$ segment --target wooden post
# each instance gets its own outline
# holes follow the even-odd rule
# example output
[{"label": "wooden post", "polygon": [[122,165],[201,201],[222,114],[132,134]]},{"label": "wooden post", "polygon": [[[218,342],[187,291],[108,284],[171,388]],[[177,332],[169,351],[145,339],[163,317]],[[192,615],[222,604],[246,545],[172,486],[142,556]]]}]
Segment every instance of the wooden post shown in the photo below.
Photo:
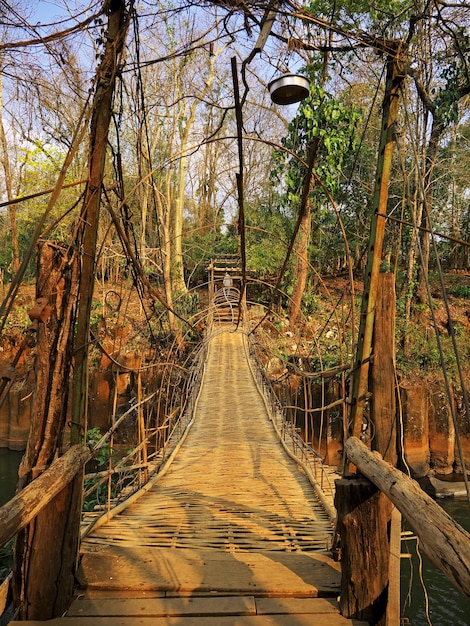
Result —
[{"label": "wooden post", "polygon": [[373,427],[371,442],[371,449],[379,451],[383,458],[395,466],[397,462],[396,394],[395,375],[395,310],[396,306],[395,289],[395,276],[391,273],[381,273],[379,275],[373,338],[373,361],[370,374],[371,401],[371,416]]},{"label": "wooden post", "polygon": [[[393,513],[394,508],[390,501],[365,478],[360,477],[337,482],[336,503],[338,514],[338,528],[342,549],[342,575],[340,609],[345,616],[364,620],[381,626],[398,625],[400,616],[399,597],[400,592],[399,561],[390,558],[390,554],[400,553],[400,516]],[[395,302],[394,275],[380,273],[377,280],[376,307],[374,318],[373,351],[374,356],[370,369],[370,428],[368,432],[371,436],[370,445],[395,465],[397,458],[395,365]]]},{"label": "wooden post", "polygon": [[[395,322],[396,312],[395,275],[391,273],[380,273],[379,275],[373,338],[373,360],[370,372],[371,396],[371,415],[373,434],[371,441],[371,448],[378,451],[385,460],[396,466],[398,457],[396,402],[397,394],[395,379]],[[401,513],[390,505],[389,516],[385,529],[387,541],[387,552],[382,556],[388,561],[387,582],[387,602],[385,620],[386,626],[397,626],[400,622],[400,563],[401,541]]]},{"label": "wooden post", "polygon": [[[379,447],[385,446],[391,456],[396,455],[393,406],[382,416],[389,421],[384,430],[381,424],[382,401],[390,402],[394,394],[393,350],[388,343],[383,354],[380,349],[384,340],[382,333],[387,333],[387,343],[395,340],[389,336],[389,323],[384,319],[376,324],[376,316],[380,312],[379,295],[383,281],[380,274],[387,213],[388,192],[395,139],[394,132],[398,111],[399,93],[405,74],[399,66],[402,42],[392,40],[387,44],[395,51],[387,59],[387,70],[376,178],[374,192],[362,305],[351,396],[351,432],[354,437],[362,437],[364,430],[373,436],[372,446]],[[371,495],[361,479],[356,483],[337,483],[338,527],[344,552],[342,556],[342,576],[341,611],[348,617],[360,617],[374,624],[385,626],[388,589],[389,561],[388,526],[393,509],[383,495]],[[370,406],[378,420],[378,426],[372,431],[370,426],[372,416],[367,414],[371,383],[375,382],[373,393],[379,396]],[[371,364],[376,357],[376,347],[378,360],[387,365],[388,377],[383,380],[377,366],[375,374],[371,374]],[[363,556],[355,545],[358,535],[363,543]],[[355,580],[360,580],[363,588],[362,594]],[[345,454],[346,470],[351,459]],[[388,325],[382,330],[382,321]]]},{"label": "wooden post", "polygon": [[102,188],[104,176],[109,128],[111,118],[115,85],[120,67],[120,56],[123,49],[130,19],[130,12],[126,12],[126,0],[110,0],[105,2],[108,10],[108,25],[105,48],[101,63],[97,71],[97,80],[90,127],[90,139],[88,169],[88,183],[82,211],[82,226],[80,234],[82,249],[82,260],[79,289],[76,339],[75,340],[75,360],[73,394],[73,415],[71,439],[72,443],[80,443],[83,439],[86,428],[88,348],[89,344],[90,318],[95,278],[95,261]]},{"label": "wooden post", "polygon": [[340,538],[341,560],[341,581],[340,612],[346,617],[366,621],[372,624],[385,624],[388,590],[389,558],[389,548],[387,530],[391,514],[392,506],[388,499],[366,478],[344,478],[336,481],[335,504],[337,511],[337,532]]},{"label": "wooden post", "polygon": [[139,370],[137,374],[137,390],[138,412],[138,421],[139,443],[143,446],[139,450],[139,463],[144,465],[143,471],[139,470],[139,475],[142,475],[142,479],[138,481],[140,485],[145,484],[148,480],[148,464],[147,441],[147,433],[145,424],[142,400],[142,386],[141,371]]}]

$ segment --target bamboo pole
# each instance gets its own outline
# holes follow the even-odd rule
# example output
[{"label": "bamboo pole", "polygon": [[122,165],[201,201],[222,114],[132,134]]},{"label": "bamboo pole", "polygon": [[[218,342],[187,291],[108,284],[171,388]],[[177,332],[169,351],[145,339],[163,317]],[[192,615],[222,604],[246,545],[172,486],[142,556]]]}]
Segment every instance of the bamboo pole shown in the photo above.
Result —
[{"label": "bamboo pole", "polygon": [[383,460],[377,452],[371,452],[358,438],[350,437],[344,444],[348,458],[356,465],[360,472],[380,489],[406,518],[419,538],[423,552],[449,579],[453,585],[465,595],[470,598],[470,534],[451,518],[432,498],[422,491],[418,483]]}]

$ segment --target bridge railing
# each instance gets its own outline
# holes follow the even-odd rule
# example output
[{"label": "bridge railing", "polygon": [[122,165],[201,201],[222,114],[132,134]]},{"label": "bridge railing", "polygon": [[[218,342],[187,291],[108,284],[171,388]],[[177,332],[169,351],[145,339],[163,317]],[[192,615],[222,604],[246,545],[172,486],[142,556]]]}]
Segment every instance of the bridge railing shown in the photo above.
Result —
[{"label": "bridge railing", "polygon": [[224,325],[229,324],[237,326],[243,318],[243,304],[240,297],[240,292],[237,288],[231,287],[223,287],[215,292],[210,307],[210,318],[211,324]]},{"label": "bridge railing", "polygon": [[254,366],[252,370],[265,401],[274,426],[283,445],[287,452],[301,464],[332,522],[336,519],[336,513],[332,502],[335,489],[332,476],[335,472],[324,464],[322,455],[314,449],[312,445],[301,437],[300,430],[296,425],[291,412],[292,407],[283,406],[273,387],[272,383],[266,372],[266,368],[258,357],[256,346],[257,338],[252,334],[248,334],[248,346],[249,356]]},{"label": "bridge railing", "polygon": [[[188,367],[172,363],[161,364],[162,371],[158,378],[158,388],[144,397],[139,398],[122,414],[113,418],[112,427],[95,442],[89,442],[94,459],[101,459],[107,463],[107,467],[85,475],[84,499],[87,506],[83,516],[82,537],[86,536],[92,529],[124,508],[147,485],[151,483],[169,461],[191,424],[194,408],[202,381],[208,344],[204,341],[193,347]],[[128,450],[123,442],[126,432],[126,421],[129,417],[129,422],[138,426],[137,444]]]}]

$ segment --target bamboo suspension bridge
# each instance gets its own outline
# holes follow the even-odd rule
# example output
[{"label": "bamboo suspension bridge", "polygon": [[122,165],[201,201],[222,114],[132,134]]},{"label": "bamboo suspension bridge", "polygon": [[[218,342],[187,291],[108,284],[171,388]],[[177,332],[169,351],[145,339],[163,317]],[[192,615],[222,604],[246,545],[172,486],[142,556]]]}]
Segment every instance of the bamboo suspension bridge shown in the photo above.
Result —
[{"label": "bamboo suspension bridge", "polygon": [[[381,269],[393,148],[405,57],[402,40],[387,41],[386,82],[361,313],[353,363],[344,354],[333,373],[342,376],[342,421],[344,477],[336,482],[337,523],[333,524],[332,490],[322,491],[316,478],[317,457],[300,444],[296,432],[289,433],[256,384],[246,349],[241,316],[247,283],[244,202],[243,115],[235,56],[231,59],[240,171],[237,175],[242,297],[232,299],[227,287],[212,298],[215,305],[205,338],[209,347],[204,379],[188,376],[191,388],[170,374],[167,387],[160,385],[160,398],[173,386],[184,396],[174,412],[163,409],[149,430],[145,425],[141,398],[114,422],[105,437],[113,437],[118,424],[131,412],[141,436],[133,452],[104,472],[96,486],[108,486],[108,503],[93,515],[80,513],[84,466],[99,452],[99,446],[84,446],[88,411],[88,359],[95,265],[106,149],[116,80],[122,67],[119,61],[130,22],[124,2],[117,2],[110,8],[105,50],[97,72],[95,97],[92,108],[88,174],[77,253],[66,259],[58,249],[41,259],[33,324],[15,359],[37,334],[36,412],[20,474],[20,492],[0,510],[0,545],[15,537],[14,605],[31,626],[54,616],[53,624],[133,626],[138,624],[297,625],[374,624],[388,626],[399,624],[397,583],[400,551],[400,512],[410,521],[425,552],[459,590],[470,597],[470,537],[395,466],[397,462],[394,353],[393,300],[386,302],[387,276]],[[110,216],[141,286],[173,316],[180,317],[151,285],[109,200]],[[306,213],[318,141],[309,145],[296,233]],[[60,401],[67,395],[72,359],[74,372],[70,447],[61,455],[68,404]],[[28,263],[23,263],[1,309],[4,323]],[[274,17],[268,11],[254,54],[263,49]],[[122,502],[114,502],[111,479],[122,472]],[[57,199],[68,168],[64,165],[52,198]],[[276,284],[276,293],[295,241],[295,234]],[[65,163],[80,145],[77,132]],[[304,384],[308,376],[326,376],[321,372],[302,372]],[[12,378],[3,375],[0,397]],[[180,329],[169,324],[177,342]],[[340,564],[332,559],[333,540]],[[70,601],[77,581],[80,586],[70,607]],[[44,224],[42,220],[33,238],[37,240]],[[353,383],[347,391],[344,371]],[[58,296],[61,280],[69,285]],[[79,302],[77,319],[71,314]],[[357,332],[351,315],[352,334]],[[309,411],[304,405],[304,423]],[[302,459],[292,459],[300,450]]]},{"label": "bamboo suspension bridge", "polygon": [[[115,516],[104,515],[97,524],[91,514],[85,515],[82,525],[81,562],[78,574],[80,587],[67,615],[52,622],[72,626],[76,624],[221,624],[311,624],[314,618],[317,625],[366,624],[357,620],[350,621],[340,615],[337,604],[340,581],[339,564],[332,560],[330,550],[334,531],[332,491],[329,487],[325,494],[281,445],[276,424],[256,380],[248,352],[246,336],[232,320],[214,325],[213,337],[209,342],[205,371],[191,419],[175,451],[138,497],[131,498],[131,504]],[[223,292],[220,301],[232,317],[228,294]],[[215,316],[219,321],[228,315],[219,308]],[[38,624],[35,620],[18,623]],[[333,476],[325,484],[331,487]]]},{"label": "bamboo suspension bridge", "polygon": [[[106,504],[82,515],[78,567],[75,573],[73,601],[67,601],[51,623],[66,626],[96,624],[126,626],[153,624],[284,625],[327,625],[380,623],[371,614],[371,598],[383,597],[384,579],[395,623],[400,610],[394,610],[393,563],[399,561],[400,524],[389,531],[391,499],[412,523],[426,518],[420,538],[430,557],[441,562],[456,586],[466,594],[470,583],[466,564],[470,561],[468,535],[400,472],[372,454],[360,441],[351,436],[344,443],[348,456],[374,484],[354,476],[341,479],[334,469],[323,466],[318,454],[301,440],[294,424],[270,397],[252,354],[245,307],[238,290],[224,287],[211,296],[205,336],[177,421],[163,448],[155,445],[153,454],[145,447],[151,432],[145,429],[131,459],[124,457],[124,465],[134,472],[135,485],[128,484]],[[100,448],[91,450],[79,445],[72,447],[0,510],[2,544],[45,511],[63,515],[63,503],[55,498]],[[45,573],[61,553],[62,545],[49,545],[37,556]],[[33,597],[40,611],[51,600],[42,598],[45,587],[28,588],[28,597]],[[50,619],[34,616],[12,623],[36,625]],[[389,534],[396,556],[384,559]],[[103,476],[105,481],[120,470],[117,463]],[[132,409],[140,425],[140,400]],[[127,411],[117,419],[107,436],[125,419]],[[332,558],[335,544],[341,561]],[[59,603],[63,592],[56,593]]]}]

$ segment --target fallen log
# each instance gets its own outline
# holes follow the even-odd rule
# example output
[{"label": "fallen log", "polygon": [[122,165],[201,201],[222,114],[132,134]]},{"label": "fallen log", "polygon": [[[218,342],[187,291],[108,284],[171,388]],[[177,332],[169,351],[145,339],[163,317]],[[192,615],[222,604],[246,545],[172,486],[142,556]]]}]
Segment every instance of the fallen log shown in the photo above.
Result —
[{"label": "fallen log", "polygon": [[455,587],[470,598],[470,534],[456,522],[429,496],[421,488],[418,483],[388,463],[376,452],[371,452],[357,437],[351,437],[346,440],[344,447],[350,461],[357,467],[359,471],[380,489],[391,501],[407,520],[414,530],[419,539],[422,550],[438,569],[444,573]]},{"label": "fallen log", "polygon": [[87,461],[92,458],[92,451],[80,445],[74,445],[64,455],[58,458],[39,476],[25,487],[0,509],[0,546],[4,544],[28,524],[74,477]]}]

